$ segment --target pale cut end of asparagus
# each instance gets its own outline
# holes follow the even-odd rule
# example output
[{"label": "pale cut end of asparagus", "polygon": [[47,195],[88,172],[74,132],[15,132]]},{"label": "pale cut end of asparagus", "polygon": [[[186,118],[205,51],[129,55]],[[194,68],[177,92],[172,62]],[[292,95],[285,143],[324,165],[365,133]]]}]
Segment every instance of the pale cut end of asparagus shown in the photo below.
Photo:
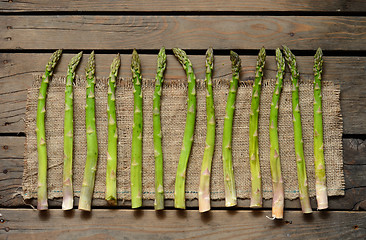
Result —
[{"label": "pale cut end of asparagus", "polygon": [[37,206],[37,210],[48,210],[48,201],[49,200],[45,199],[41,201],[38,201]]},{"label": "pale cut end of asparagus", "polygon": [[73,209],[73,192],[69,193],[64,194],[66,193],[64,192],[62,207],[62,210],[69,210]]},{"label": "pale cut end of asparagus", "polygon": [[274,191],[272,207],[272,217],[276,219],[283,219],[284,198],[284,193],[283,195],[284,190],[283,188],[282,177],[281,179],[278,183],[274,183],[274,189],[275,187],[276,191]]}]

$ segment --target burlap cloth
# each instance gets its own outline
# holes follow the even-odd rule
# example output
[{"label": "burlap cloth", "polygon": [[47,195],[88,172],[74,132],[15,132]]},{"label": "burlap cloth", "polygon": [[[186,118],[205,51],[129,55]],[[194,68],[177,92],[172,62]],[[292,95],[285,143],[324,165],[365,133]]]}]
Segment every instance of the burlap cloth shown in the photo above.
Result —
[{"label": "burlap cloth", "polygon": [[[187,90],[186,78],[178,81],[166,81],[163,88],[161,113],[162,121],[164,168],[164,182],[165,198],[174,199],[174,190],[175,176],[185,127]],[[339,88],[331,82],[323,82],[324,153],[325,154],[328,192],[328,196],[344,195],[344,186],[342,148],[342,121],[340,113]],[[64,93],[65,77],[52,79],[48,92],[46,118],[46,128],[48,159],[48,184],[49,198],[62,197]],[[248,152],[249,142],[249,115],[252,87],[251,82],[242,82],[238,90],[233,130],[233,164],[238,198],[249,198],[251,184]],[[117,85],[116,100],[118,135],[118,164],[117,177],[118,199],[130,200],[130,163],[133,109],[132,83],[130,79],[119,79]],[[290,82],[286,79],[280,101],[279,116],[279,138],[280,152],[286,199],[293,199],[298,197],[296,162],[294,150]],[[28,90],[26,118],[26,143],[23,184],[24,198],[35,198],[37,194],[37,179],[36,118],[37,99],[40,77],[36,76],[32,89]],[[193,146],[188,166],[186,184],[186,199],[197,198],[202,157],[205,145],[206,125],[205,81],[197,80],[197,115]],[[154,199],[154,153],[153,148],[152,103],[155,80],[143,79],[143,199]],[[73,178],[75,195],[79,197],[86,155],[85,118],[85,79],[78,77],[75,82],[74,93],[74,153]],[[211,192],[211,199],[224,199],[224,185],[221,155],[222,133],[229,79],[215,79],[213,87],[216,112],[217,128],[215,151],[212,167]],[[99,158],[95,185],[94,198],[104,198],[105,188],[107,141],[107,79],[98,79],[95,94],[97,131],[99,147]],[[260,104],[259,133],[259,145],[263,190],[263,197],[269,199],[272,195],[272,189],[269,156],[269,112],[274,84],[274,80],[264,80]],[[315,196],[315,187],[313,155],[313,85],[309,82],[302,82],[300,86],[300,99],[305,155],[310,196]]]}]

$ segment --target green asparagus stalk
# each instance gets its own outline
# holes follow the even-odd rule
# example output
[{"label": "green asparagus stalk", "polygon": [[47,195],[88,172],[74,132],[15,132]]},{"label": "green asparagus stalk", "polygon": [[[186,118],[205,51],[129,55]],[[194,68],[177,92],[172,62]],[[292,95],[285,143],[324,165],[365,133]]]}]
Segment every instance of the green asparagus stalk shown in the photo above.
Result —
[{"label": "green asparagus stalk", "polygon": [[180,156],[176,175],[175,188],[175,208],[185,209],[185,187],[186,171],[191,150],[193,142],[193,138],[195,125],[196,111],[196,79],[191,62],[184,51],[178,48],[173,48],[174,55],[175,55],[183,67],[186,72],[187,77],[188,81],[188,97],[187,112],[186,123],[183,140],[183,144]]},{"label": "green asparagus stalk", "polygon": [[324,158],[323,141],[323,132],[322,109],[321,82],[321,78],[323,61],[322,57],[323,55],[321,48],[318,49],[314,57],[314,163],[315,167],[316,187],[316,195],[318,208],[319,210],[328,208],[328,203],[326,182],[326,178]]},{"label": "green asparagus stalk", "polygon": [[199,212],[205,212],[210,210],[210,184],[211,168],[212,160],[214,152],[215,138],[215,124],[216,126],[215,117],[215,112],[213,96],[212,83],[212,74],[214,61],[213,50],[212,48],[209,48],[206,53],[206,77],[205,79],[207,92],[206,97],[206,101],[207,129],[205,147],[201,169],[200,181],[199,190]]},{"label": "green asparagus stalk", "polygon": [[45,125],[46,100],[47,94],[48,84],[52,77],[54,69],[56,65],[62,54],[62,50],[58,50],[53,53],[49,61],[46,66],[45,72],[42,77],[42,80],[39,92],[37,112],[36,123],[37,144],[38,156],[38,201],[37,210],[48,210],[47,173],[47,150],[46,146]]},{"label": "green asparagus stalk", "polygon": [[158,55],[157,64],[157,72],[155,80],[155,89],[153,99],[153,134],[154,146],[155,168],[155,200],[154,204],[155,210],[160,210],[164,209],[164,189],[163,178],[164,174],[163,163],[162,142],[161,119],[160,111],[161,109],[161,102],[162,86],[164,79],[164,72],[166,68],[166,58],[165,49],[166,48],[162,47]]},{"label": "green asparagus stalk", "polygon": [[284,197],[284,192],[282,175],[281,170],[281,165],[279,151],[278,128],[278,113],[280,96],[282,88],[285,68],[285,61],[279,48],[277,48],[276,51],[277,71],[276,80],[276,85],[273,94],[270,113],[269,133],[270,135],[270,161],[272,180],[273,190],[272,213],[272,217],[278,219],[283,219]]},{"label": "green asparagus stalk", "polygon": [[251,202],[250,207],[253,208],[262,207],[262,195],[261,178],[259,157],[258,138],[258,125],[259,109],[260,97],[262,81],[263,74],[263,70],[265,63],[266,53],[264,47],[262,47],[258,55],[257,62],[255,79],[253,87],[251,107],[250,117],[249,124],[249,151],[251,174],[252,189],[251,194]]},{"label": "green asparagus stalk", "polygon": [[223,135],[222,152],[223,168],[224,174],[225,196],[225,206],[228,207],[235,206],[237,203],[237,199],[235,185],[235,181],[233,169],[232,158],[232,131],[234,114],[236,98],[239,80],[239,76],[241,68],[241,60],[238,54],[233,51],[230,51],[230,59],[232,63],[232,79],[230,82],[229,92],[227,97],[226,112],[224,122]]},{"label": "green asparagus stalk", "polygon": [[107,107],[108,129],[108,145],[107,160],[106,183],[106,193],[105,198],[110,205],[117,205],[116,175],[117,169],[117,141],[118,137],[117,132],[117,126],[115,99],[116,78],[117,78],[120,65],[120,55],[118,54],[113,60],[110,69],[110,74],[108,84],[108,103]]},{"label": "green asparagus stalk", "polygon": [[86,107],[85,115],[86,126],[87,148],[87,157],[85,165],[84,174],[79,203],[79,209],[81,210],[90,211],[94,188],[95,180],[95,175],[97,166],[98,154],[98,146],[96,129],[95,114],[95,63],[94,50],[90,55],[86,69],[86,79],[87,83],[86,92]]},{"label": "green asparagus stalk", "polygon": [[142,82],[140,61],[139,56],[136,50],[134,48],[132,55],[131,67],[133,84],[134,106],[133,128],[132,139],[131,167],[131,196],[132,208],[138,208],[142,206],[142,135],[143,123],[142,106],[143,102],[142,97],[142,91],[141,86]]},{"label": "green asparagus stalk", "polygon": [[288,65],[291,72],[292,92],[292,101],[293,119],[294,137],[294,141],[296,158],[298,179],[300,198],[303,213],[312,213],[310,201],[308,193],[308,188],[306,172],[306,168],[304,154],[302,132],[301,117],[300,113],[299,96],[299,73],[297,67],[296,59],[294,54],[290,50],[287,46],[283,46],[284,51],[286,60]]},{"label": "green asparagus stalk", "polygon": [[73,144],[73,84],[75,76],[75,70],[79,63],[83,53],[81,52],[73,57],[68,65],[68,69],[66,81],[65,98],[65,103],[64,126],[64,159],[63,182],[63,197],[62,210],[69,210],[73,208],[73,191],[72,178]]}]

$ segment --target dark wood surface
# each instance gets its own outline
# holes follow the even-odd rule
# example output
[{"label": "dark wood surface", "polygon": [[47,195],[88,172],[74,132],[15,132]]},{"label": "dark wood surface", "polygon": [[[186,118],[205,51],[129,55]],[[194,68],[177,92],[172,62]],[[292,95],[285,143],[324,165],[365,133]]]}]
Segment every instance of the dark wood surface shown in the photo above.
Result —
[{"label": "dark wood surface", "polygon": [[315,213],[305,216],[300,211],[286,211],[286,219],[282,221],[273,221],[265,218],[272,213],[268,211],[247,211],[240,210],[234,211],[214,210],[207,214],[200,215],[196,211],[190,210],[183,211],[173,210],[158,212],[151,210],[138,211],[124,210],[108,210],[98,209],[89,214],[82,213],[78,211],[64,212],[60,210],[51,210],[47,212],[39,213],[33,210],[25,209],[9,209],[1,211],[4,221],[3,225],[5,239],[24,239],[26,233],[28,239],[131,239],[253,239],[357,239],[366,239],[366,212],[342,212],[336,211]]},{"label": "dark wood surface", "polygon": [[204,49],[210,46],[216,49],[247,49],[258,50],[262,45],[269,49],[274,49],[284,44],[295,50],[313,50],[320,47],[324,50],[365,50],[366,28],[366,17],[342,16],[228,16],[125,16],[94,15],[30,16],[7,16],[0,16],[0,34],[2,35],[0,49],[85,49],[104,50],[111,49],[115,50],[128,49],[159,49],[162,45],[167,48],[180,47],[184,49]]},{"label": "dark wood surface", "polygon": [[[131,1],[96,1],[0,0],[0,239],[51,239],[224,239],[300,239],[362,239],[366,238],[366,129],[366,43],[366,1],[331,0],[317,1],[307,0],[299,2],[287,0],[273,1],[268,0],[184,1],[141,0]],[[228,54],[230,49],[238,51],[242,59],[241,81],[253,80],[257,52],[263,45],[268,51],[268,58],[265,69],[265,78],[275,78],[274,48],[287,44],[297,56],[299,70],[303,80],[312,80],[313,56],[317,47],[323,47],[325,55],[323,79],[341,85],[341,108],[344,124],[343,146],[345,185],[345,196],[329,198],[329,210],[306,216],[301,213],[298,199],[292,201],[286,200],[285,221],[270,221],[265,216],[270,216],[271,200],[264,201],[264,211],[249,211],[249,200],[240,200],[237,208],[226,210],[223,201],[212,201],[213,210],[208,214],[198,214],[197,200],[187,202],[188,211],[174,211],[172,201],[166,201],[167,210],[157,213],[152,210],[153,201],[144,201],[143,209],[135,211],[129,210],[130,202],[119,202],[120,209],[109,209],[103,199],[93,201],[95,208],[90,215],[78,211],[62,212],[60,199],[50,200],[51,211],[40,213],[31,209],[36,200],[25,202],[21,196],[25,132],[24,123],[27,88],[31,86],[34,74],[41,74],[50,55],[55,49],[64,48],[64,54],[54,74],[64,75],[70,57],[82,49],[87,53],[96,49],[97,77],[109,76],[109,63],[117,52],[122,53],[121,77],[130,77],[130,54],[135,47],[141,55],[143,77],[155,78],[156,54],[162,45],[169,49],[177,46],[187,50],[198,78],[204,78],[204,52],[211,45],[215,50],[215,68],[214,77],[230,77],[231,72]],[[168,67],[165,76],[167,81],[185,78],[185,73],[168,49]],[[84,67],[79,67],[77,74],[84,75]],[[85,57],[79,65],[86,66]],[[312,206],[316,207],[316,201],[312,198]],[[285,79],[290,80],[288,72]]]},{"label": "dark wood surface", "polygon": [[305,0],[299,2],[291,0],[279,0],[275,1],[269,0],[248,0],[244,1],[238,0],[228,0],[224,1],[216,0],[211,1],[199,0],[184,0],[180,1],[168,0],[152,0],[148,1],[140,0],[129,1],[111,0],[103,1],[91,0],[93,1],[83,0],[75,1],[71,0],[61,1],[39,0],[29,0],[25,1],[13,0],[2,0],[0,3],[0,11],[5,12],[30,12],[53,11],[60,11],[64,12],[71,11],[81,12],[86,11],[94,11],[98,12],[103,11],[108,13],[117,11],[124,12],[136,11],[139,12],[171,12],[184,11],[189,13],[193,11],[208,12],[219,12],[226,11],[241,12],[264,11],[274,12],[277,11],[281,12],[286,11],[306,11],[329,12],[356,12],[365,11],[366,7],[365,1],[361,0],[325,0],[321,1]]}]

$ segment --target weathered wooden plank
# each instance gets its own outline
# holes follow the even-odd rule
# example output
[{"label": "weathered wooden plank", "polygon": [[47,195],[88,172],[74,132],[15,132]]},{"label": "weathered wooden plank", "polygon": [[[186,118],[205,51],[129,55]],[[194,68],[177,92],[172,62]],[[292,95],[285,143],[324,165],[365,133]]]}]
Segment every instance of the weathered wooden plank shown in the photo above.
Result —
[{"label": "weathered wooden plank", "polygon": [[361,165],[365,164],[366,166],[366,153],[365,155],[366,149],[366,141],[361,139],[344,139],[344,141],[348,147],[347,146],[347,151],[344,152],[344,158],[347,159],[347,163],[350,164],[357,165]]},{"label": "weathered wooden plank", "polygon": [[[26,99],[26,89],[30,87],[33,78],[32,74],[42,74],[45,64],[48,60],[50,54],[17,53],[0,53],[0,103],[2,107],[0,114],[0,133],[10,132],[15,133],[20,132],[24,132],[24,123]],[[364,98],[366,91],[366,82],[363,80],[366,73],[366,57],[325,57],[323,79],[333,81],[341,86],[341,107],[344,120],[344,134],[366,134],[366,126],[363,121],[366,117],[366,102]],[[165,76],[167,81],[174,79],[186,79],[185,74],[178,62],[172,55],[168,55],[168,64]],[[214,77],[230,77],[231,72],[229,56],[215,56],[215,62]],[[97,76],[109,76],[109,64],[113,58],[113,54],[96,54],[96,72]],[[313,57],[307,57],[297,56],[299,70],[303,79],[306,80],[313,79]],[[254,69],[256,58],[255,56],[241,56],[243,64],[241,75],[241,81],[250,80],[254,78]],[[143,76],[147,78],[154,78],[156,69],[156,55],[141,55]],[[198,78],[204,78],[204,56],[190,56]],[[268,56],[265,69],[265,78],[275,78],[276,71],[277,67],[273,56]],[[120,76],[125,77],[130,77],[130,55],[122,55],[122,63],[120,72]],[[68,62],[72,56],[71,54],[64,54],[56,70],[55,75],[62,75],[66,73],[67,66]],[[86,64],[87,57],[84,57],[77,72],[80,75],[84,75],[84,68]],[[288,73],[285,78],[289,79]]]},{"label": "weathered wooden plank", "polygon": [[[366,169],[366,163],[355,161],[354,158],[366,159],[366,152],[362,146],[366,145],[366,140],[354,139],[344,139],[343,143],[344,155],[349,157],[344,159],[345,169],[345,188],[346,186],[345,196],[339,197],[331,197],[329,200],[329,209],[339,209],[348,210],[361,208],[366,210],[366,179],[364,176]],[[27,206],[20,194],[21,188],[23,167],[24,137],[0,137],[0,207],[14,207]],[[300,209],[300,204],[298,199],[291,201],[286,199],[286,209]],[[102,199],[92,201],[94,206],[107,207],[106,202]],[[249,208],[249,200],[239,200],[238,208]],[[61,199],[56,199],[49,202],[49,205],[55,207],[61,207]],[[212,201],[212,207],[224,207],[224,201]],[[197,208],[198,205],[196,200],[191,201],[187,201],[187,206]],[[143,203],[145,207],[153,207],[153,200],[144,201]],[[264,200],[264,208],[271,208],[271,200]],[[130,206],[130,202],[126,201],[120,201],[118,206]],[[173,208],[173,201],[167,200],[165,205]],[[312,206],[316,206],[315,199],[312,199]],[[26,202],[35,205],[36,200]],[[75,205],[77,206],[78,200],[76,198]]]},{"label": "weathered wooden plank", "polygon": [[198,0],[200,1],[188,0],[178,1],[170,0],[166,1],[160,0],[154,0],[146,1],[142,0],[128,1],[109,0],[104,2],[93,0],[92,1],[84,0],[75,1],[69,0],[65,1],[35,0],[22,1],[12,0],[5,0],[0,2],[0,11],[5,12],[17,12],[30,11],[34,12],[47,11],[98,11],[117,11],[126,12],[130,11],[149,12],[184,11],[198,11],[202,12],[213,11],[219,12],[226,11],[240,11],[244,12],[257,11],[306,11],[329,12],[341,12],[366,11],[366,6],[364,0],[343,1],[345,0],[327,0],[315,2],[311,0],[305,0],[300,3],[289,0],[281,0],[277,1],[265,0],[257,0],[259,1],[249,0],[245,1],[235,0],[220,1],[218,0],[210,1]]},{"label": "weathered wooden plank", "polygon": [[286,43],[291,49],[304,50],[313,50],[319,47],[325,50],[365,50],[366,28],[366,17],[322,16],[108,16],[104,15],[100,16],[87,15],[81,16],[62,15],[64,16],[0,16],[0,49],[55,49],[59,48],[68,49],[158,49],[163,45],[168,48],[179,46],[185,49],[204,49],[210,46],[217,49],[258,49],[263,46],[272,50]]},{"label": "weathered wooden plank", "polygon": [[342,212],[336,211],[318,212],[305,217],[300,211],[285,211],[285,221],[271,221],[265,217],[271,215],[270,211],[250,211],[246,210],[234,211],[216,210],[206,214],[201,214],[196,210],[187,210],[183,211],[173,210],[158,212],[151,210],[109,210],[97,209],[90,213],[78,211],[65,212],[61,210],[50,210],[46,212],[38,213],[32,210],[24,209],[0,209],[4,221],[0,234],[7,239],[47,239],[51,236],[57,236],[57,239],[149,239],[274,239],[364,239],[366,235],[366,212]]}]

